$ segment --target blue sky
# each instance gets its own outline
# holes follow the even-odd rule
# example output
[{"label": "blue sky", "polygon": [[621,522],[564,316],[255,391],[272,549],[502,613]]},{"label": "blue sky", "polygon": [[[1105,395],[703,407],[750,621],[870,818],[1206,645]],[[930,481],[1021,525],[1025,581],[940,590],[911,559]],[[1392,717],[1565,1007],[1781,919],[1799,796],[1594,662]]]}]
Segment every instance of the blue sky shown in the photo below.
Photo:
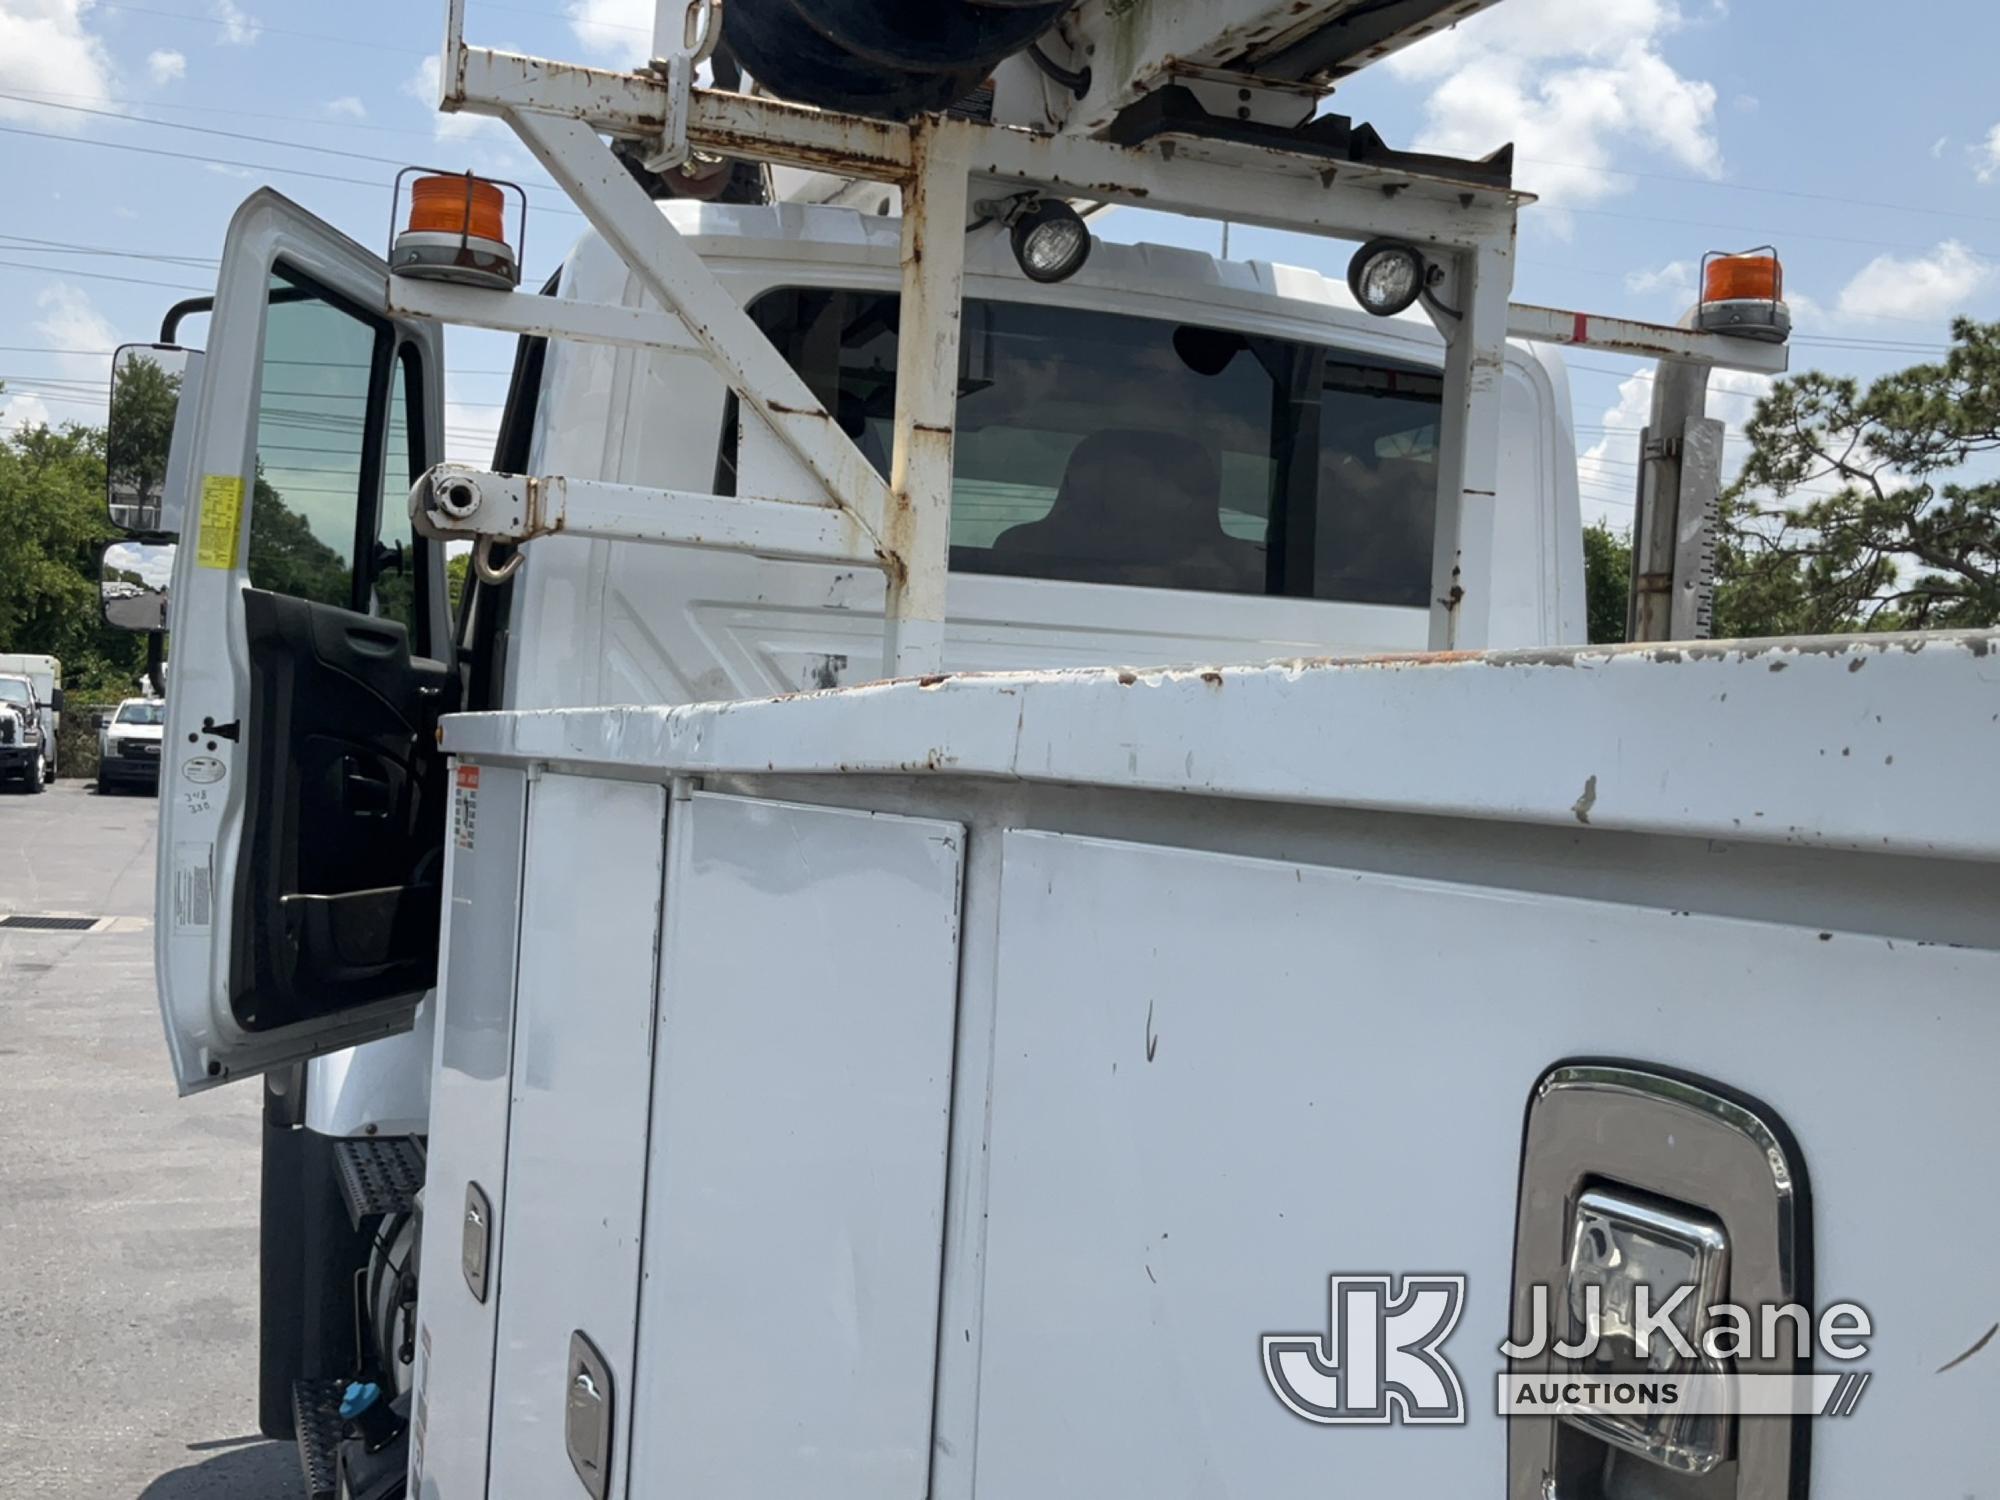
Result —
[{"label": "blue sky", "polygon": [[[1516,141],[1519,183],[1544,199],[1523,216],[1517,298],[1671,321],[1684,310],[1701,253],[1773,242],[1782,250],[1798,331],[1792,364],[1868,376],[1941,351],[1954,312],[2000,319],[2000,96],[1990,82],[2000,23],[1980,0],[1928,0],[1919,25],[1884,25],[1880,8],[1848,0],[1801,6],[1734,0],[1508,0],[1493,10],[1378,67],[1340,92],[1333,107],[1375,124],[1392,144],[1477,154]],[[390,178],[404,161],[538,174],[497,124],[435,114],[426,89],[443,7],[428,0],[354,0],[335,6],[253,0],[0,0],[0,155],[9,208],[0,223],[0,423],[101,419],[107,349],[153,335],[167,303],[209,287],[231,209],[256,184],[271,183],[367,244],[384,238]],[[644,48],[652,0],[468,0],[472,39],[570,58],[627,64]],[[1638,363],[1585,352],[1570,360],[1587,516],[1625,518],[1647,389]],[[495,335],[452,333],[449,424],[454,456],[483,456],[504,390],[508,345]],[[528,278],[543,277],[580,226],[553,190],[531,195]],[[1231,253],[1342,271],[1346,249],[1307,238],[1236,230]],[[1106,234],[1216,248],[1215,226],[1126,212],[1103,221]],[[1758,382],[1739,376],[1712,409],[1740,422]]]}]

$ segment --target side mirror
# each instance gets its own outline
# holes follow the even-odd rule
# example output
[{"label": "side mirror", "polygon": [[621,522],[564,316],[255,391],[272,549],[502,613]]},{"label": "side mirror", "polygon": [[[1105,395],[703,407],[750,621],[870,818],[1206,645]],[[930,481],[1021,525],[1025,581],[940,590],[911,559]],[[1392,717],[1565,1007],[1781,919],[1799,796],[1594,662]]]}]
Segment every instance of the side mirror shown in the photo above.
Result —
[{"label": "side mirror", "polygon": [[188,365],[188,351],[171,345],[125,345],[115,352],[106,439],[107,501],[111,524],[132,535],[157,534],[166,529],[163,502],[167,487],[170,455],[183,379]]},{"label": "side mirror", "polygon": [[176,547],[172,542],[122,541],[107,545],[100,564],[100,596],[104,621],[113,628],[144,634],[165,633],[169,627],[169,598]]},{"label": "side mirror", "polygon": [[52,689],[51,696],[51,709],[57,713],[63,713],[65,706],[65,694],[64,689],[57,687]]}]

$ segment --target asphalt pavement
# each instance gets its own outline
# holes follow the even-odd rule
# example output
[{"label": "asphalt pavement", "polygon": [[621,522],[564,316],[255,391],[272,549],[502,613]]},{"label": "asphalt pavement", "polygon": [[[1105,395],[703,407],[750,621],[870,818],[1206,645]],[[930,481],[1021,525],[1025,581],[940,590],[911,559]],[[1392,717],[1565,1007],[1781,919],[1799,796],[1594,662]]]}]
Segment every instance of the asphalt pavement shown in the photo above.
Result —
[{"label": "asphalt pavement", "polygon": [[63,781],[38,797],[0,786],[0,911],[105,917],[92,931],[36,932],[0,927],[0,1495],[36,1500],[294,1500],[303,1492],[293,1449],[257,1436],[255,1400],[259,1091],[248,1083],[177,1099],[162,1036],[153,983],[152,936],[156,802],[149,796],[100,796],[81,782]]}]

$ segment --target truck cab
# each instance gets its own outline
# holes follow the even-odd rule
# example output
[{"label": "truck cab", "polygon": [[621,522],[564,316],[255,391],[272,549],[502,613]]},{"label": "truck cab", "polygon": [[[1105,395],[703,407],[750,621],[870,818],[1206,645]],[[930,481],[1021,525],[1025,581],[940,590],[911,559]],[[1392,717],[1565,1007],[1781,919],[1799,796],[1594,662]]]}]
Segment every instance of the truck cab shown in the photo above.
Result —
[{"label": "truck cab", "polygon": [[[1344,287],[1312,271],[1151,245],[1098,244],[1075,277],[1047,287],[1021,275],[997,226],[968,237],[944,662],[948,670],[1252,660],[1420,649],[1426,641],[1443,343],[1422,315],[1368,317]],[[513,596],[505,701],[519,707],[740,698],[837,686],[874,677],[885,586],[870,570],[673,548],[614,546],[555,537],[529,550]],[[885,477],[896,383],[897,221],[840,208],[667,202],[661,209]],[[712,371],[685,360],[561,340],[548,345],[537,380],[514,390],[501,441],[524,439],[534,471],[685,490],[737,487],[737,405]],[[1499,517],[1490,567],[1496,645],[1552,645],[1581,638],[1581,540],[1567,384],[1557,352],[1517,341],[1506,352]],[[628,270],[598,235],[586,235],[566,258],[557,297],[599,303],[639,299]]]},{"label": "truck cab", "polygon": [[[440,459],[445,383],[437,324],[388,310],[383,261],[268,189],[247,200],[231,229],[198,404],[182,403],[169,470],[235,464],[255,477],[236,491],[202,480],[213,523],[174,564],[177,677],[166,739],[198,747],[196,806],[218,836],[198,869],[170,865],[194,840],[163,843],[162,889],[188,893],[161,940],[182,1088],[201,1089],[408,1029],[435,970],[437,875],[449,801],[433,731],[452,709],[539,709],[622,702],[687,703],[826,689],[871,678],[886,594],[881,573],[827,562],[549,536],[499,570],[478,559],[455,617],[447,611],[444,545],[415,526],[403,493]],[[1142,245],[1099,244],[1081,273],[1055,287],[1022,276],[1001,233],[969,235],[943,663],[949,671],[1363,655],[1421,647],[1429,629],[1442,394],[1442,340],[1424,319],[1371,317],[1317,273]],[[670,202],[656,206],[885,480],[896,377],[898,242],[895,221],[841,207]],[[714,371],[656,351],[531,336],[520,339],[495,464],[584,482],[764,494],[783,480],[738,455],[746,417]],[[1546,647],[1581,635],[1581,546],[1566,384],[1554,353],[1518,341],[1505,346],[1494,529],[1475,586],[1496,644]],[[594,232],[575,244],[548,296],[557,303],[650,309],[621,260]],[[423,1120],[421,1066],[383,1097],[321,1117],[341,1132]]]}]

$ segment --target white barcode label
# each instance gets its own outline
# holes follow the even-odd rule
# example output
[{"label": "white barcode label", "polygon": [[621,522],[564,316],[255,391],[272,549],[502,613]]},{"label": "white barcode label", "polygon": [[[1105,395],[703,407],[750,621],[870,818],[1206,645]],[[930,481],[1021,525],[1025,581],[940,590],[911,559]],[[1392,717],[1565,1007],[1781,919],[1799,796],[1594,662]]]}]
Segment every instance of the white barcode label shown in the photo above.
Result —
[{"label": "white barcode label", "polygon": [[213,844],[192,842],[175,844],[173,867],[174,927],[176,931],[207,930],[212,924]]}]

